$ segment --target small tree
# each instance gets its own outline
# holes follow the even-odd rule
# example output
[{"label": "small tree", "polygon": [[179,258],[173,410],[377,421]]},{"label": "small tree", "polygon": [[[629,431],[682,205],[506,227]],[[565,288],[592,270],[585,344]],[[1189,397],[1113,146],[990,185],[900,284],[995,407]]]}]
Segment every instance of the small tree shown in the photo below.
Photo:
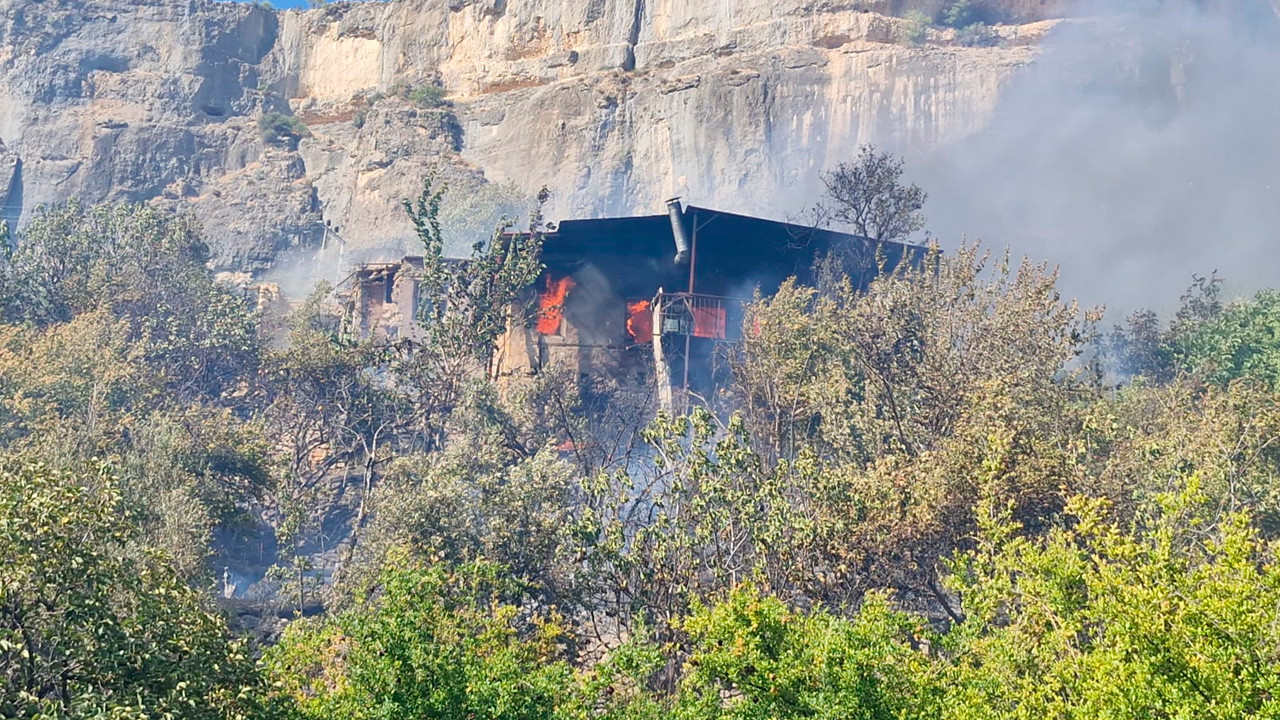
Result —
[{"label": "small tree", "polygon": [[536,311],[528,289],[542,273],[541,250],[543,237],[541,207],[549,196],[545,189],[538,195],[538,206],[533,210],[527,232],[511,232],[514,222],[504,218],[488,240],[475,243],[468,258],[458,261],[446,257],[440,214],[444,187],[434,187],[429,177],[417,202],[403,201],[425,253],[421,292],[424,303],[418,318],[426,331],[425,349],[457,359],[465,357],[478,362],[492,374],[498,340],[509,328],[530,323]]},{"label": "small tree", "polygon": [[917,10],[913,10],[904,16],[904,23],[901,27],[899,33],[900,40],[911,46],[919,46],[924,44],[928,38],[928,32],[933,21],[925,14]]},{"label": "small tree", "polygon": [[957,29],[955,36],[956,44],[966,47],[990,47],[998,45],[1001,37],[984,22],[976,22]]},{"label": "small tree", "polygon": [[194,720],[269,717],[255,701],[260,687],[254,664],[243,643],[231,640],[223,619],[207,607],[200,593],[180,581],[166,557],[137,548],[138,532],[114,479],[108,473],[73,475],[53,471],[41,465],[0,460],[0,718],[187,718]]},{"label": "small tree", "polygon": [[210,249],[189,217],[172,217],[158,210],[140,205],[103,204],[85,208],[74,201],[40,210],[19,237],[17,249],[0,256],[0,323],[27,324],[43,329],[99,312],[103,318],[127,322],[129,343],[135,346],[135,356],[156,371],[178,398],[219,397],[256,369],[259,353],[255,314],[243,297],[216,283],[207,265]]},{"label": "small tree", "polygon": [[904,161],[889,153],[879,152],[873,145],[863,145],[854,163],[840,163],[835,170],[822,175],[829,202],[827,206],[820,205],[817,213],[820,218],[849,226],[856,234],[878,241],[902,241],[925,225],[925,217],[921,212],[928,194],[917,185],[902,182]]},{"label": "small tree", "polygon": [[984,19],[979,9],[974,6],[972,0],[957,0],[944,11],[942,18],[943,24],[956,29],[964,28],[976,23],[982,23]]}]

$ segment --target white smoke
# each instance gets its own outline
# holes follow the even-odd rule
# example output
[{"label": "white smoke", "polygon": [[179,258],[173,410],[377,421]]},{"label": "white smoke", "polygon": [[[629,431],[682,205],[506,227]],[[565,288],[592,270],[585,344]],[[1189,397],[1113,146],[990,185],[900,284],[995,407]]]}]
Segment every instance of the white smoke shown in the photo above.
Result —
[{"label": "white smoke", "polygon": [[988,129],[915,162],[914,178],[930,191],[930,229],[952,245],[963,235],[1061,265],[1063,289],[1087,304],[1105,303],[1117,314],[1141,307],[1169,308],[1196,274],[1219,271],[1237,293],[1280,284],[1280,41],[1280,23],[1269,0],[1159,2],[1155,0],[1116,0],[1083,6],[1080,19],[1066,22],[1053,33],[1036,62],[1012,81]]}]

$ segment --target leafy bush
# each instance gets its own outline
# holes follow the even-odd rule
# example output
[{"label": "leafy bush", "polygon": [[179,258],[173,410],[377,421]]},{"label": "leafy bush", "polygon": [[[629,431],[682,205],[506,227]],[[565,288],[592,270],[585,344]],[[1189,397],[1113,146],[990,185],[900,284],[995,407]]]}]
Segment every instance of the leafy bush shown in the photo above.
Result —
[{"label": "leafy bush", "polygon": [[955,43],[967,47],[988,47],[997,45],[1000,38],[989,26],[982,22],[975,22],[957,30],[955,36]]},{"label": "leafy bush", "polygon": [[197,591],[180,582],[164,557],[135,548],[136,532],[113,479],[105,473],[83,477],[54,472],[37,464],[0,467],[0,716],[11,718],[129,718],[174,717],[211,720],[262,716],[262,708],[254,706],[258,677],[242,643],[231,641],[222,618],[208,609]]},{"label": "leafy bush", "polygon": [[20,247],[0,265],[0,321],[15,323],[29,322],[41,328],[71,321],[79,316],[100,313],[105,320],[125,322],[135,359],[144,359],[186,397],[203,392],[218,393],[256,365],[258,346],[256,318],[244,299],[216,283],[207,265],[210,249],[187,218],[169,216],[151,207],[106,204],[88,208],[73,203],[41,210],[20,236]]},{"label": "leafy bush", "polygon": [[377,597],[332,619],[294,624],[266,658],[277,687],[298,705],[301,718],[365,720],[380,718],[435,718],[441,720],[548,720],[564,717],[572,699],[572,670],[556,656],[561,629],[553,618],[521,619],[519,609],[501,600],[516,591],[496,565],[483,563],[455,566],[418,564],[403,556],[392,556],[379,581]]},{"label": "leafy bush", "polygon": [[748,585],[735,589],[715,605],[697,607],[683,625],[690,634],[690,672],[682,684],[680,698],[684,716],[698,718],[766,718],[775,719],[826,718],[848,720],[936,717],[938,691],[927,682],[930,660],[911,646],[924,631],[917,619],[891,609],[887,598],[878,594],[869,597],[851,621],[823,612],[799,613]]},{"label": "leafy bush", "polygon": [[310,132],[306,125],[296,116],[277,112],[269,112],[259,116],[258,126],[262,139],[270,144],[279,145],[292,145],[302,138],[309,137]]},{"label": "leafy bush", "polygon": [[1177,334],[1170,339],[1170,348],[1174,361],[1183,369],[1212,382],[1224,384],[1239,378],[1250,377],[1261,381],[1273,389],[1280,388],[1280,293],[1264,289],[1250,300],[1227,305],[1211,320]]},{"label": "leafy bush", "polygon": [[1216,513],[1198,493],[1196,478],[1189,477],[1182,490],[1161,497],[1160,507],[1130,533],[1108,520],[1105,502],[1076,499],[1068,507],[1067,520],[1040,543],[1018,536],[1017,527],[993,512],[983,531],[982,548],[956,562],[956,591],[964,600],[965,621],[950,634],[951,681],[964,690],[953,692],[952,717],[1013,718],[1017,717],[1206,718],[1275,717],[1280,708],[1274,689],[1280,685],[1280,570],[1271,544],[1256,535],[1248,515],[1225,513],[1205,524],[1196,520]]},{"label": "leafy bush", "polygon": [[416,105],[423,108],[437,108],[441,107],[445,104],[444,97],[444,90],[440,86],[433,84],[426,84],[417,87],[410,91],[407,96],[410,101]]},{"label": "leafy bush", "polygon": [[973,5],[972,0],[955,0],[942,14],[942,24],[954,28],[961,28],[981,21],[980,13]]},{"label": "leafy bush", "polygon": [[1272,548],[1249,528],[1249,518],[1230,514],[1209,525],[1189,525],[1187,512],[1200,503],[1193,478],[1185,491],[1167,496],[1144,530],[1131,534],[1106,520],[1106,504],[1077,499],[1069,505],[1069,521],[1040,541],[1027,539],[998,512],[987,514],[978,549],[953,562],[952,590],[962,599],[962,618],[945,632],[936,632],[918,617],[890,609],[884,596],[874,595],[847,618],[825,611],[798,612],[749,587],[736,589],[711,606],[697,607],[683,625],[690,632],[688,670],[672,715],[697,720],[836,718],[947,720],[1042,718],[1212,718],[1275,717],[1280,705],[1274,691],[1280,684],[1280,574]]},{"label": "leafy bush", "polygon": [[1186,373],[1203,382],[1224,386],[1241,379],[1256,381],[1271,389],[1280,388],[1280,292],[1268,289],[1258,292],[1253,298],[1227,303],[1222,298],[1222,279],[1214,275],[1196,278],[1182,298],[1182,305],[1173,320],[1165,327],[1153,311],[1138,311],[1129,317],[1125,326],[1117,327],[1108,348],[1121,376],[1140,376],[1149,381],[1167,383],[1179,373]]},{"label": "leafy bush", "polygon": [[33,455],[62,470],[82,471],[102,457],[110,457],[125,499],[140,526],[140,542],[164,552],[187,580],[207,578],[210,539],[217,528],[240,518],[269,482],[259,430],[229,408],[243,405],[245,384],[257,374],[261,357],[258,317],[244,297],[216,283],[207,265],[208,248],[188,220],[146,207],[109,205],[85,208],[73,203],[40,210],[19,237],[18,248],[0,259],[0,397],[0,444],[4,453]]},{"label": "leafy bush", "polygon": [[913,46],[923,45],[927,41],[929,29],[932,25],[932,21],[929,16],[919,11],[910,11],[904,18],[904,22],[900,29],[900,41]]}]

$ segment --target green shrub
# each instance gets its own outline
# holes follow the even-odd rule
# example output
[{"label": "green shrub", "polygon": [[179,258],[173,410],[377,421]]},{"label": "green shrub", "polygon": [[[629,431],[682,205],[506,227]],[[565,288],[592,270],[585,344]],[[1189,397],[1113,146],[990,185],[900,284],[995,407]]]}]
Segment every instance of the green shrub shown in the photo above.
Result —
[{"label": "green shrub", "polygon": [[982,19],[978,10],[974,8],[971,0],[957,0],[944,11],[942,18],[942,24],[957,29],[964,28],[980,22]]},{"label": "green shrub", "polygon": [[440,86],[433,84],[427,84],[416,87],[408,93],[407,97],[411,102],[420,107],[427,108],[437,108],[445,105],[444,96],[444,90]]},{"label": "green shrub", "polygon": [[1217,309],[1201,322],[1184,322],[1179,330],[1170,332],[1164,344],[1176,367],[1215,384],[1226,385],[1239,378],[1249,378],[1263,383],[1267,388],[1280,389],[1280,294],[1273,290],[1263,290],[1247,301],[1236,302]]},{"label": "green shrub", "polygon": [[931,662],[912,645],[930,636],[918,620],[892,609],[887,597],[873,593],[852,619],[823,612],[800,613],[752,586],[744,584],[710,606],[697,605],[682,625],[690,636],[691,652],[679,697],[679,715],[702,720],[764,718],[775,720],[799,720],[803,718],[840,718],[844,720],[939,717],[937,686],[930,682]]},{"label": "green shrub", "polygon": [[137,548],[138,530],[116,480],[104,470],[74,475],[25,462],[5,460],[0,462],[0,674],[0,718],[179,718],[217,720],[265,716],[265,708],[256,703],[260,682],[245,643],[230,639],[223,618],[210,608],[201,593],[182,581],[164,555]]},{"label": "green shrub", "polygon": [[515,588],[499,567],[485,562],[456,566],[419,564],[403,554],[392,554],[379,579],[377,596],[334,617],[294,623],[265,659],[279,693],[297,704],[300,720],[341,718],[364,720],[387,718],[435,718],[439,720],[552,720],[586,716],[573,712],[572,669],[559,657],[563,631],[555,617],[522,615],[520,608],[502,602]]},{"label": "green shrub", "polygon": [[257,122],[263,140],[271,144],[291,144],[302,138],[311,136],[309,130],[303,122],[295,116],[277,112],[269,112],[262,115]]},{"label": "green shrub", "polygon": [[999,36],[986,24],[982,22],[975,22],[957,30],[955,37],[956,44],[968,47],[990,47],[999,44]]},{"label": "green shrub", "polygon": [[928,35],[928,31],[932,24],[931,18],[919,11],[911,11],[904,18],[905,23],[900,29],[900,40],[912,46],[919,46],[926,42]]}]

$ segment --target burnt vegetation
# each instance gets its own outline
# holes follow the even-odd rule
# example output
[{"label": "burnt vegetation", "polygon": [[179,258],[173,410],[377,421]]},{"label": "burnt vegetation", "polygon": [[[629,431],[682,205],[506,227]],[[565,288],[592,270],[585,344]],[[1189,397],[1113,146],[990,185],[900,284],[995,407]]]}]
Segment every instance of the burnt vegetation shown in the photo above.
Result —
[{"label": "burnt vegetation", "polygon": [[[34,718],[776,718],[1271,717],[1280,676],[1280,483],[1280,295],[1228,302],[1216,277],[1197,278],[1170,322],[1146,312],[1105,333],[1100,313],[1061,299],[1051,268],[972,246],[943,254],[933,247],[857,285],[828,257],[809,284],[793,279],[751,301],[720,358],[726,368],[714,395],[674,412],[658,411],[651,374],[588,377],[553,364],[523,373],[504,372],[504,337],[555,330],[564,301],[539,302],[545,233],[536,208],[527,227],[502,226],[463,262],[444,257],[440,189],[429,184],[406,208],[420,243],[412,333],[373,335],[344,322],[333,288],[323,287],[282,315],[263,296],[214,281],[201,235],[186,219],[135,206],[64,206],[39,212],[0,256],[0,716]],[[901,161],[870,148],[828,175],[824,217],[875,240],[903,240],[923,228],[924,191],[904,182]]]}]

